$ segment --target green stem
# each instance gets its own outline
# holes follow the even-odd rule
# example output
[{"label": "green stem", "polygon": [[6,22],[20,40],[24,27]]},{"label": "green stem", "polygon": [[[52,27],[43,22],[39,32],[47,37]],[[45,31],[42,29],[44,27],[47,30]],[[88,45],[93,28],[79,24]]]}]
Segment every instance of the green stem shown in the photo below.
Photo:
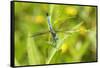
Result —
[{"label": "green stem", "polygon": [[66,35],[61,41],[58,41],[57,48],[52,48],[54,49],[50,50],[54,52],[51,52],[51,54],[46,63],[47,64],[49,64],[53,58],[57,51],[63,43],[67,37],[71,36],[70,35]]}]

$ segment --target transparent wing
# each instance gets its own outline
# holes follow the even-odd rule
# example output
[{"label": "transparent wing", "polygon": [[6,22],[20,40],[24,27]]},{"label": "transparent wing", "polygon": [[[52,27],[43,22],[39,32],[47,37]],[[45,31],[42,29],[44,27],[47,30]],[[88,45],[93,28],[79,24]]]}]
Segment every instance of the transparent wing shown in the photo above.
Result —
[{"label": "transparent wing", "polygon": [[[80,27],[83,23],[83,22],[79,24],[74,27],[70,30],[55,30],[56,33],[62,32],[63,33],[68,33],[68,34],[76,31],[74,31],[74,30]],[[32,34],[32,37],[34,37],[46,34],[50,33],[50,31],[43,31],[39,32]]]},{"label": "transparent wing", "polygon": [[32,37],[34,37],[42,35],[43,35],[51,32],[49,31],[41,31],[43,32],[39,32],[32,34]]}]

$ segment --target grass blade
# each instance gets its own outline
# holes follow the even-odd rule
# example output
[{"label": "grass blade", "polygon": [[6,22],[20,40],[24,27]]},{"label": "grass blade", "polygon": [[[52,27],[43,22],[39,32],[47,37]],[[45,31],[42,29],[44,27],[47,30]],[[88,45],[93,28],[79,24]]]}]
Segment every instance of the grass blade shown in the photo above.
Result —
[{"label": "grass blade", "polygon": [[48,64],[52,61],[53,57],[56,53],[57,51],[63,43],[65,40],[66,39],[68,39],[66,38],[70,36],[71,35],[66,35],[62,40],[58,40],[57,47],[58,48],[52,48],[51,53],[46,63],[47,64]]},{"label": "grass blade", "polygon": [[34,40],[31,36],[30,38],[30,34],[28,34],[27,45],[27,50],[28,56],[29,64],[33,64],[31,65],[36,64],[40,64],[41,63],[43,58],[42,57],[44,56],[41,55],[34,42]]}]

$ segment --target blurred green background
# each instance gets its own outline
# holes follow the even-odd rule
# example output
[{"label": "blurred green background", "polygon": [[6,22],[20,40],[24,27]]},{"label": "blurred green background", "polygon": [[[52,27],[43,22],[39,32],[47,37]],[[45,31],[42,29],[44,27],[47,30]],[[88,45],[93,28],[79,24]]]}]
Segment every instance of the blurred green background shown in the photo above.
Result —
[{"label": "blurred green background", "polygon": [[[90,62],[97,61],[96,52],[96,29],[96,7],[94,6],[89,6],[71,5],[67,5],[51,4],[37,3],[19,2],[14,2],[15,23],[15,28],[14,35],[15,41],[15,56],[14,58],[16,67],[17,66],[31,65],[50,64],[68,63],[83,62]],[[44,33],[49,30],[47,22],[47,18],[46,14],[48,13],[51,17],[51,20],[50,18],[53,27],[55,31],[57,30],[63,32],[57,32],[58,40],[56,46],[58,48],[54,48],[52,42],[52,38],[50,34],[51,33],[42,34],[44,35],[39,35],[35,37],[32,37],[32,35],[42,32]]]}]

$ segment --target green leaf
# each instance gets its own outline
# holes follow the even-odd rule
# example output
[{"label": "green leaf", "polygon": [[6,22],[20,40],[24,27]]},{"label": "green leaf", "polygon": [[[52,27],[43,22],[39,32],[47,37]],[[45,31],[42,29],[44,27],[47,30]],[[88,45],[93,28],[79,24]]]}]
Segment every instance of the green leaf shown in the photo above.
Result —
[{"label": "green leaf", "polygon": [[43,63],[43,60],[45,60],[43,57],[40,53],[36,45],[35,46],[34,38],[30,37],[30,33],[28,33],[27,42],[27,51],[28,55],[29,65],[35,65]]}]

